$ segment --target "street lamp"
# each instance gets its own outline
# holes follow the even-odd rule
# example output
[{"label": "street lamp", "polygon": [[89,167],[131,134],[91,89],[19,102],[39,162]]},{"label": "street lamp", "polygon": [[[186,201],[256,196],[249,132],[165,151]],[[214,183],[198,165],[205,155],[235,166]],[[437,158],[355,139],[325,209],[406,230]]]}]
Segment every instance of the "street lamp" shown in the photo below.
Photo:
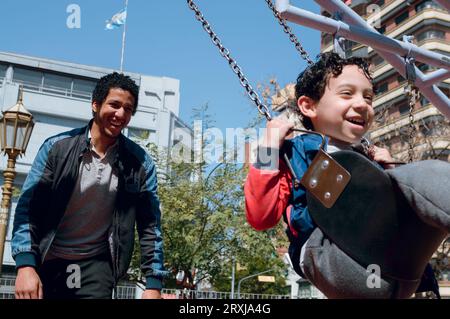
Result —
[{"label": "street lamp", "polygon": [[3,112],[3,116],[0,120],[0,135],[1,151],[8,155],[7,167],[4,172],[4,176],[3,195],[0,207],[0,275],[3,262],[3,257],[10,206],[14,179],[16,174],[15,169],[16,157],[25,153],[34,125],[32,114],[23,106],[23,90],[21,86],[19,89],[19,97],[16,105]]},{"label": "street lamp", "polygon": [[245,277],[239,280],[238,284],[238,288],[237,293],[238,299],[241,299],[240,294],[240,290],[241,282],[245,280],[262,274],[273,271],[275,269],[267,269],[269,270],[264,271],[251,275]]}]

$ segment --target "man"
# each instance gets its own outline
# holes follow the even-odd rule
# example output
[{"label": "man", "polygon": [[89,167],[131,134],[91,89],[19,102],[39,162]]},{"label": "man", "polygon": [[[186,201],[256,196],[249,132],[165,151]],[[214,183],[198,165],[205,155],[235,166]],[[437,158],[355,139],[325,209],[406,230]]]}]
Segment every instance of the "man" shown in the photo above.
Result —
[{"label": "man", "polygon": [[112,292],[118,281],[127,272],[133,251],[135,223],[139,236],[141,251],[141,267],[146,280],[146,288],[142,298],[159,298],[164,274],[160,214],[155,165],[147,153],[135,143],[121,134],[137,110],[139,88],[132,79],[122,74],[112,73],[101,78],[93,91],[92,106],[93,118],[87,126],[48,138],[41,147],[24,184],[15,215],[12,242],[12,254],[17,266],[16,290],[15,295],[18,299],[52,298],[111,298]]}]

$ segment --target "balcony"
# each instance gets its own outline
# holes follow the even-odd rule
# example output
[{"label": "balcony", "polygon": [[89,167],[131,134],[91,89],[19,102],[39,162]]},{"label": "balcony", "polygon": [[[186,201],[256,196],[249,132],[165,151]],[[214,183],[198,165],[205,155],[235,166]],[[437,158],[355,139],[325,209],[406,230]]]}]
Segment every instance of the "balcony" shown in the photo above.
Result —
[{"label": "balcony", "polygon": [[[409,114],[405,114],[385,124],[378,127],[370,132],[370,136],[371,140],[380,138],[382,136],[400,129],[401,128],[410,124],[409,118]],[[418,110],[413,113],[415,122],[428,117],[437,115],[441,115],[437,108],[436,108],[430,104],[427,106]]]},{"label": "balcony", "polygon": [[[389,32],[384,35],[394,38],[400,37],[401,35],[405,34],[413,28],[416,28],[420,24],[427,20],[433,19],[437,21],[442,21],[446,26],[450,21],[450,13],[439,10],[432,8],[428,8],[415,15],[411,17]],[[327,47],[323,49],[323,52],[328,52],[333,50],[333,45],[331,42]],[[364,44],[359,44],[352,49],[357,50],[366,45]],[[370,46],[368,49],[368,55],[374,51]]]}]

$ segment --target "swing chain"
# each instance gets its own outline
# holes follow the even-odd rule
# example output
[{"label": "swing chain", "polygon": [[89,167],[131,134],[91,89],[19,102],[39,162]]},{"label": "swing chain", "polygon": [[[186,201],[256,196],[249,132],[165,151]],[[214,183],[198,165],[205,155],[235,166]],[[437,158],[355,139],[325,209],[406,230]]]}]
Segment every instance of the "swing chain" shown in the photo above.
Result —
[{"label": "swing chain", "polygon": [[[405,74],[407,82],[407,86],[405,88],[406,95],[408,99],[409,107],[409,136],[408,143],[409,147],[408,151],[409,163],[413,162],[414,158],[414,140],[417,130],[414,124],[414,108],[417,101],[420,93],[415,85],[416,76],[415,65],[415,58],[411,54],[411,52],[407,52],[409,53],[404,57],[405,65]],[[412,43],[414,36],[404,35],[403,37],[403,41],[408,43]]]},{"label": "swing chain", "polygon": [[244,87],[249,97],[256,105],[260,114],[262,114],[269,122],[272,118],[270,112],[267,106],[262,103],[256,91],[252,87],[247,78],[246,78],[236,60],[232,58],[229,50],[225,47],[222,44],[216,33],[212,30],[211,26],[207,20],[204,17],[202,13],[193,0],[187,0],[187,3],[190,9],[194,11],[196,19],[202,23],[203,29],[207,32],[210,37],[212,41],[219,50],[221,55],[228,61],[229,65],[233,71],[238,77],[242,86]]},{"label": "swing chain", "polygon": [[413,115],[415,105],[420,93],[418,92],[417,88],[413,85],[412,81],[408,81],[408,83],[406,89],[406,93],[408,98],[409,104],[409,137],[408,141],[409,147],[408,151],[409,163],[413,162],[414,158],[414,140],[416,135],[416,131],[417,131],[416,127],[414,124],[414,113]]},{"label": "swing chain", "polygon": [[290,41],[294,44],[296,49],[300,52],[302,58],[310,65],[314,63],[310,58],[308,54],[299,41],[296,35],[294,34],[293,33],[291,28],[287,25],[286,20],[282,18],[280,12],[277,11],[272,1],[270,0],[266,0],[266,2],[269,7],[272,11],[274,15],[278,20],[279,24],[283,27],[285,33],[289,35],[289,37]]}]

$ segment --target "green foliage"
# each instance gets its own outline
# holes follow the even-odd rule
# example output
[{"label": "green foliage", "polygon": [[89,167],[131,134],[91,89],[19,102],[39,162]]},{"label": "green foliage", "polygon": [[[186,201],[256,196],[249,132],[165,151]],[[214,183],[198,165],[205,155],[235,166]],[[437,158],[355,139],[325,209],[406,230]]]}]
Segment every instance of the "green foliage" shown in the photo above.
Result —
[{"label": "green foliage", "polygon": [[[232,260],[235,260],[246,269],[236,271],[236,286],[239,279],[251,274],[274,268],[274,272],[270,274],[276,276],[277,283],[256,283],[250,279],[241,285],[241,292],[264,293],[286,293],[283,275],[285,267],[276,253],[276,248],[286,243],[276,238],[285,238],[278,228],[259,233],[250,227],[245,218],[243,186],[246,174],[245,168],[234,163],[219,163],[211,166],[204,163],[175,163],[165,153],[149,145],[149,150],[158,167],[158,190],[162,211],[162,226],[166,268],[171,271],[171,275],[165,283],[165,287],[170,288],[181,287],[176,284],[175,276],[180,271],[184,271],[186,275],[184,286],[193,289],[200,281],[208,281],[216,291],[231,291],[231,282]],[[132,263],[132,278],[139,278],[139,250],[136,249]],[[136,241],[136,248],[140,245]]]}]

